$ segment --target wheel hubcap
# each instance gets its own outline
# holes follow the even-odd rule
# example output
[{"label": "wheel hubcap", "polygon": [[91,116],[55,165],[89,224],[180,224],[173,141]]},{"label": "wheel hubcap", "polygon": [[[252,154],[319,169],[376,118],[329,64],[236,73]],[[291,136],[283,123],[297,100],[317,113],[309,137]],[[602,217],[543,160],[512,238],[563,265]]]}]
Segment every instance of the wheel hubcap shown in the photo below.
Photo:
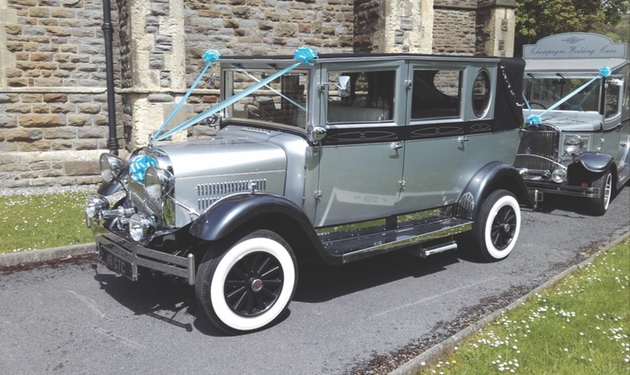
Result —
[{"label": "wheel hubcap", "polygon": [[260,315],[267,311],[277,300],[281,292],[284,280],[284,275],[279,262],[273,255],[265,252],[253,252],[245,256],[233,265],[227,275],[224,287],[224,294],[225,300],[232,311],[237,314],[242,316],[249,317]]},{"label": "wheel hubcap", "polygon": [[505,206],[500,208],[495,217],[492,224],[491,235],[493,245],[499,250],[503,250],[509,246],[514,236],[516,227],[516,220],[517,220],[515,211],[509,206]]},{"label": "wheel hubcap", "polygon": [[259,292],[262,290],[263,286],[264,285],[262,280],[258,279],[254,279],[251,284],[251,288],[253,292]]}]

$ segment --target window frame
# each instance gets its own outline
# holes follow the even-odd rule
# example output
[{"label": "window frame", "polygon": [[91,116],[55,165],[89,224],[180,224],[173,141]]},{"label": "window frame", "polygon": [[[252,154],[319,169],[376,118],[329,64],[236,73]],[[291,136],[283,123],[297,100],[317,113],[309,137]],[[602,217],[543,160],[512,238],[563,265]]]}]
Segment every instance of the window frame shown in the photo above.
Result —
[{"label": "window frame", "polygon": [[[405,97],[405,91],[403,83],[406,76],[404,71],[406,64],[404,60],[393,60],[391,61],[372,61],[358,63],[356,62],[335,62],[322,64],[319,74],[320,79],[319,90],[320,109],[317,118],[315,119],[317,123],[322,124],[331,129],[363,128],[368,127],[392,127],[399,126],[404,123],[403,112],[399,107],[405,103],[400,99]],[[329,72],[348,73],[375,72],[375,71],[395,71],[393,107],[390,110],[392,114],[391,119],[380,121],[336,122],[327,122],[329,98],[332,82],[328,82]]]}]

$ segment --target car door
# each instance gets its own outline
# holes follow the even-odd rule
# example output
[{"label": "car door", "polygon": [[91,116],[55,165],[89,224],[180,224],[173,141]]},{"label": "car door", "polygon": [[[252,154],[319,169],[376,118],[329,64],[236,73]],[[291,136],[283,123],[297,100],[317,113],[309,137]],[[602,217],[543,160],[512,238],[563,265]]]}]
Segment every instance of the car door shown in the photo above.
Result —
[{"label": "car door", "polygon": [[408,83],[406,93],[407,118],[406,139],[404,150],[404,170],[403,174],[404,186],[401,196],[398,213],[406,213],[444,206],[455,203],[462,191],[462,171],[464,160],[464,150],[461,139],[467,133],[463,119],[463,103],[462,98],[464,67],[445,62],[437,65],[433,62],[414,61],[410,63],[408,71]]},{"label": "car door", "polygon": [[[399,81],[403,67],[402,60],[364,63],[340,63],[321,67],[319,98],[320,110],[315,120],[317,126],[326,128],[327,134],[319,146],[319,180],[318,189],[319,201],[316,209],[315,226],[321,227],[388,217],[395,213],[400,194],[403,160],[400,120],[397,115],[397,97],[401,89]],[[340,77],[345,77],[348,82],[348,92],[340,91],[336,85]]]}]

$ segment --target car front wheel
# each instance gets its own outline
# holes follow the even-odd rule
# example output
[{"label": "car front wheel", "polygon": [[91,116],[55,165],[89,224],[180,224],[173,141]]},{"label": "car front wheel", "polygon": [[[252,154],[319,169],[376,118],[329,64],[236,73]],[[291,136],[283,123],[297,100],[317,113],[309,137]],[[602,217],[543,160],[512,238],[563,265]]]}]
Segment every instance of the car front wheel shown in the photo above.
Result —
[{"label": "car front wheel", "polygon": [[208,319],[216,326],[227,333],[234,334],[254,331],[268,326],[286,310],[293,296],[297,282],[297,272],[296,261],[293,251],[283,238],[273,232],[265,230],[257,230],[240,239],[217,244],[219,248],[207,253],[198,269],[195,289],[198,303]]},{"label": "car front wheel", "polygon": [[483,202],[478,215],[477,220],[473,226],[472,234],[478,254],[486,261],[497,261],[505,258],[511,253],[515,246],[520,232],[521,224],[521,216],[520,207],[514,195],[506,190],[496,190],[489,195]]}]

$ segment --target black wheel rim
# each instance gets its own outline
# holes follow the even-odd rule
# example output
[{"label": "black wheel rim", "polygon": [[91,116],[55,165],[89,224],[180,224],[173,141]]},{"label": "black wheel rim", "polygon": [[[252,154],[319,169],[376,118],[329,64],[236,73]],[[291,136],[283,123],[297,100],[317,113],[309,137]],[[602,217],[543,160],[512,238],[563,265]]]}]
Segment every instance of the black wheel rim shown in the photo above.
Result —
[{"label": "black wheel rim", "polygon": [[516,230],[517,222],[516,214],[514,210],[511,206],[503,206],[498,211],[493,221],[491,231],[491,239],[494,247],[500,250],[506,249],[512,241]]},{"label": "black wheel rim", "polygon": [[251,317],[261,315],[271,308],[278,298],[282,289],[284,278],[282,268],[278,260],[271,254],[264,252],[253,252],[245,256],[233,265],[227,275],[224,287],[224,294],[227,304],[233,312],[241,316]]}]

